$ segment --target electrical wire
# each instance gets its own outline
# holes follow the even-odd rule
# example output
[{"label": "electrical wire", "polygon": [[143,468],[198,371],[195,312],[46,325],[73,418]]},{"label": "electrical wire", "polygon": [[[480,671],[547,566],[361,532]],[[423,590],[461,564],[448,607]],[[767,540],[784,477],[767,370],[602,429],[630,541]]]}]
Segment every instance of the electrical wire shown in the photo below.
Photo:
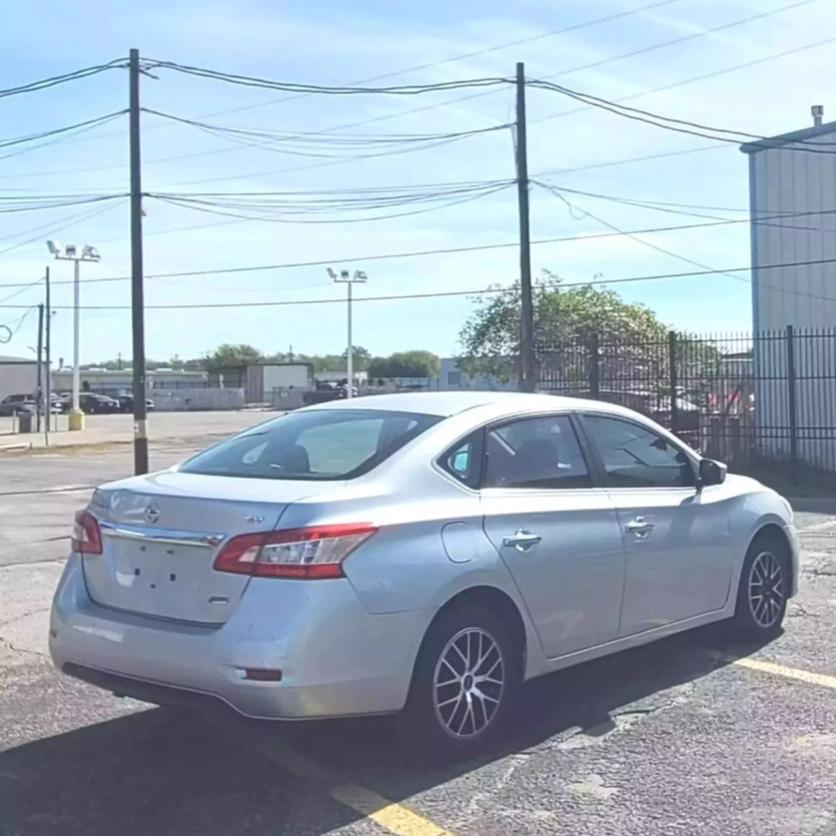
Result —
[{"label": "electrical wire", "polygon": [[98,125],[104,121],[108,121],[117,116],[127,113],[128,109],[124,109],[106,114],[83,121],[57,128],[32,134],[0,140],[0,149],[54,136],[85,127]]},{"label": "electrical wire", "polygon": [[[706,270],[716,270],[711,266],[682,255],[672,250],[645,240],[634,234],[626,231],[595,214],[573,204],[557,189],[540,181],[532,181],[537,185],[547,190],[565,204],[571,210],[580,211],[584,217],[588,217],[614,232],[624,236],[646,247],[682,262]],[[748,280],[731,272],[720,271],[722,275],[726,275],[735,280],[748,283]]]},{"label": "electrical wire", "polygon": [[[783,140],[746,132],[722,128],[713,128],[631,107],[620,105],[614,101],[594,96],[542,80],[532,79],[527,82],[530,86],[559,93],[622,117],[647,124],[670,131],[692,135],[737,145],[745,138],[755,140],[753,144],[763,147],[798,152],[834,155],[836,151],[815,147],[819,145],[823,146],[836,145],[830,142],[809,142],[805,139]],[[738,134],[740,138],[734,139],[728,134]]]},{"label": "electrical wire", "polygon": [[18,200],[27,200],[27,204],[3,207],[3,201],[9,201],[13,198],[0,198],[0,214],[13,214],[22,212],[35,211],[104,202],[126,197],[126,194],[115,194],[111,195],[93,196],[85,198],[72,198],[62,199],[58,197],[47,200],[27,198],[19,198]]},{"label": "electrical wire", "polygon": [[155,59],[145,59],[144,64],[148,69],[158,70],[163,69],[238,85],[279,90],[295,93],[333,95],[418,95],[431,92],[438,92],[479,87],[492,87],[509,85],[515,83],[513,79],[498,76],[456,80],[420,85],[398,85],[386,87],[332,86],[292,82],[285,82],[241,74],[225,72],[208,68]]},{"label": "electrical wire", "polygon": [[[746,69],[823,46],[832,44],[836,41],[836,37],[830,37],[826,39],[813,42],[756,59],[687,78],[682,80],[613,99],[617,103],[667,91],[690,84],[722,76],[742,69]],[[537,123],[566,116],[573,115],[593,109],[593,105],[557,112],[529,120],[529,124]]]},{"label": "electrical wire", "polygon": [[[658,0],[651,3],[551,30],[531,36],[456,55],[447,58],[373,76],[350,82],[355,85],[365,84],[464,60],[521,45],[629,17],[676,3],[682,0]],[[205,114],[203,118],[211,118],[215,116],[241,112],[301,98],[303,94],[297,94]]]},{"label": "electrical wire", "polygon": [[52,235],[70,228],[83,221],[102,214],[122,205],[125,201],[121,201],[117,203],[110,203],[103,206],[99,206],[88,212],[80,213],[65,219],[67,222],[55,227],[54,222],[34,229],[27,230],[25,234],[38,230],[38,234],[32,237],[0,250],[0,256],[4,255],[36,241],[41,241],[45,230]]},{"label": "electrical wire", "polygon": [[[593,62],[575,66],[547,76],[544,78],[552,78],[593,68],[648,52],[710,35],[723,30],[786,11],[820,0],[800,0],[800,1],[767,12],[749,16],[697,32],[660,42],[641,49],[623,53]],[[491,94],[495,90],[489,90],[475,93],[441,102],[410,109],[331,127],[321,132],[329,132],[347,129],[390,119],[423,112],[441,107],[445,107]],[[208,114],[212,116],[233,112],[237,109]]]},{"label": "electrical wire", "polygon": [[[407,211],[357,217],[346,217],[322,219],[301,218],[296,216],[318,210],[310,207],[306,208],[288,206],[284,208],[274,205],[252,203],[248,206],[229,201],[210,201],[183,196],[179,197],[148,193],[147,197],[177,206],[220,216],[278,223],[321,224],[368,222],[410,216],[459,205],[489,196],[505,189],[514,184],[513,179],[493,183],[477,189],[463,189],[459,191],[385,201],[352,208],[344,202],[341,206],[342,210],[353,208],[362,211],[370,211],[376,205],[398,206],[419,203],[430,203],[424,207]],[[267,214],[257,215],[240,213],[248,208],[252,211],[260,209]],[[326,207],[325,211],[336,211],[334,206]]]},{"label": "electrical wire", "polygon": [[4,98],[25,93],[38,91],[69,82],[92,76],[110,69],[128,66],[128,61],[124,58],[119,58],[106,63],[83,68],[66,73],[42,79],[12,88],[0,89],[0,98]]},{"label": "electrical wire", "polygon": [[74,129],[71,134],[64,134],[52,137],[36,144],[30,145],[0,156],[0,161],[16,157],[36,151],[46,147],[65,142],[70,141],[71,136],[75,136],[92,131],[120,117],[128,111],[118,111],[95,120],[91,120],[88,124]]},{"label": "electrical wire", "polygon": [[[186,277],[224,275],[326,266],[336,263],[346,263],[395,260],[440,255],[446,255],[514,248],[519,246],[518,240],[487,244],[391,253],[338,256],[325,259],[172,272],[155,274],[146,274],[144,278],[151,281]],[[592,233],[534,239],[530,242],[533,246],[550,244],[602,239],[639,234],[656,234],[745,224],[750,222],[748,218],[722,219],[706,222],[636,229],[609,233]],[[779,213],[761,216],[763,218],[786,218],[816,215],[836,215],[836,209],[818,211]],[[131,281],[131,276],[123,275],[84,279],[84,284]],[[234,220],[187,226],[182,230],[191,230],[243,222]],[[29,286],[22,283],[0,283],[0,289]],[[71,280],[64,281],[51,281],[52,286],[73,284]],[[163,230],[146,234],[167,234],[176,230]],[[123,240],[126,236],[110,239],[100,239],[100,243],[110,240]],[[766,223],[764,219],[756,223]]]},{"label": "electrical wire", "polygon": [[[666,273],[625,277],[610,279],[599,277],[587,281],[554,283],[556,288],[619,284],[682,278],[695,278],[737,272],[758,272],[768,270],[836,263],[836,258],[825,258],[761,265],[754,268],[746,266],[675,273]],[[344,298],[289,300],[264,300],[249,302],[187,303],[149,304],[144,306],[146,310],[181,310],[280,307],[301,305],[344,304]],[[513,285],[463,290],[427,292],[358,297],[353,297],[354,302],[371,302],[468,296],[505,292],[514,289]],[[106,310],[110,311],[131,310],[131,305],[81,305],[82,310]],[[836,297],[822,296],[781,289],[792,294],[836,302]],[[71,305],[52,305],[53,309],[74,309]],[[23,308],[29,306],[2,305],[7,308]]]}]

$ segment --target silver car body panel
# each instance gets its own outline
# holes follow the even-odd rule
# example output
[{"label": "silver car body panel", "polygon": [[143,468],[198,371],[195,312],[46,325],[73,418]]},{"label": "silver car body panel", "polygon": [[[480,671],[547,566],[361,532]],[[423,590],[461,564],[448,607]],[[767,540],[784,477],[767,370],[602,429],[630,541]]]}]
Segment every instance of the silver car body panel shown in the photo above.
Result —
[{"label": "silver car body panel", "polygon": [[[368,473],[349,481],[321,482],[203,476],[172,470],[110,484],[97,491],[90,510],[104,524],[105,555],[71,555],[54,598],[49,645],[57,666],[72,665],[215,696],[247,716],[288,719],[392,712],[404,707],[420,643],[437,611],[457,595],[484,587],[505,595],[520,613],[525,633],[525,677],[529,678],[733,615],[741,566],[751,539],[766,525],[778,526],[792,546],[793,594],[797,589],[797,543],[789,506],[781,497],[753,480],[731,474],[722,485],[696,489],[473,490],[438,466],[439,455],[477,428],[519,415],[601,411],[643,423],[681,447],[680,442],[645,418],[614,405],[549,396],[483,392],[384,395],[319,405],[311,409],[384,409],[446,416]],[[210,565],[222,541],[235,534],[318,524],[363,522],[381,528],[344,562],[345,578],[311,581],[259,578],[216,572]],[[281,682],[245,680],[246,668],[280,668]],[[627,525],[639,515],[653,520],[652,535],[639,540]],[[542,538],[534,549],[504,544],[522,529]]]}]

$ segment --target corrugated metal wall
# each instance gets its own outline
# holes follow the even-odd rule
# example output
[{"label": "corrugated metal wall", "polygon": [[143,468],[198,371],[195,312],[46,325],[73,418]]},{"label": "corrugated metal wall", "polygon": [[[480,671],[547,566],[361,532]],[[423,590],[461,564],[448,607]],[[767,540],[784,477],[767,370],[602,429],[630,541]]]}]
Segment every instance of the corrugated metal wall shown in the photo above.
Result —
[{"label": "corrugated metal wall", "polygon": [[[808,427],[821,427],[833,419],[828,407],[835,400],[836,376],[829,373],[834,363],[832,338],[814,336],[809,330],[836,328],[836,262],[773,268],[769,265],[836,259],[836,129],[806,140],[821,144],[823,153],[806,152],[785,146],[760,150],[749,155],[752,234],[752,294],[754,331],[764,338],[755,342],[754,351],[758,431],[771,440],[769,454],[787,455],[790,440],[770,431],[770,427],[787,423],[789,406],[785,386],[780,382],[787,374],[785,351],[766,351],[773,333],[777,338],[790,325],[798,332],[808,332],[810,345],[795,361],[798,418]],[[799,441],[798,458],[815,466],[833,469],[836,462],[836,441],[825,438],[814,443],[805,437]]]},{"label": "corrugated metal wall", "polygon": [[[781,147],[764,149],[750,155],[750,181],[753,230],[752,240],[753,278],[753,322],[755,331],[772,331],[790,324],[797,328],[823,328],[836,326],[836,263],[771,269],[765,265],[836,258],[836,131],[815,137],[811,142],[822,143],[825,153],[812,153]],[[811,213],[782,218],[770,217],[792,213]]]}]

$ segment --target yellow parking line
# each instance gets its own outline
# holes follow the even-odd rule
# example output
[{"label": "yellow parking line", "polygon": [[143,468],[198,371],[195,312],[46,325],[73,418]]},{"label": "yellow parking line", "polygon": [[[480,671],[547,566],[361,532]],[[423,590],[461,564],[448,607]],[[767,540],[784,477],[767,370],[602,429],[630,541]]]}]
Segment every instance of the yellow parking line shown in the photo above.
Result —
[{"label": "yellow parking line", "polygon": [[731,663],[737,666],[782,677],[836,690],[836,676],[827,675],[789,667],[774,663],[750,658],[730,658]]},{"label": "yellow parking line", "polygon": [[453,836],[449,831],[437,825],[399,804],[391,802],[376,793],[356,784],[345,784],[330,788],[329,794],[333,798],[370,819],[391,832],[400,836]]},{"label": "yellow parking line", "polygon": [[[265,740],[262,736],[251,735],[247,737],[264,756],[298,778],[317,784],[332,798],[397,836],[454,836],[451,832],[414,812],[403,805],[394,802],[358,784],[344,782],[338,774],[309,757],[275,740]],[[221,731],[229,733],[228,729],[220,727]]]}]

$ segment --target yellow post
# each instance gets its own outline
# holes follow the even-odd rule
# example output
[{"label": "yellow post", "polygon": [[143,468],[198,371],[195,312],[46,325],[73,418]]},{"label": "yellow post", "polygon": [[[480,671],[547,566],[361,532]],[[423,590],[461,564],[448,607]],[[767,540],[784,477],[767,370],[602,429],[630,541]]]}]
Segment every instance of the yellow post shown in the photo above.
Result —
[{"label": "yellow post", "polygon": [[70,431],[79,431],[84,430],[85,424],[85,413],[81,410],[70,410],[68,417],[68,427]]}]

